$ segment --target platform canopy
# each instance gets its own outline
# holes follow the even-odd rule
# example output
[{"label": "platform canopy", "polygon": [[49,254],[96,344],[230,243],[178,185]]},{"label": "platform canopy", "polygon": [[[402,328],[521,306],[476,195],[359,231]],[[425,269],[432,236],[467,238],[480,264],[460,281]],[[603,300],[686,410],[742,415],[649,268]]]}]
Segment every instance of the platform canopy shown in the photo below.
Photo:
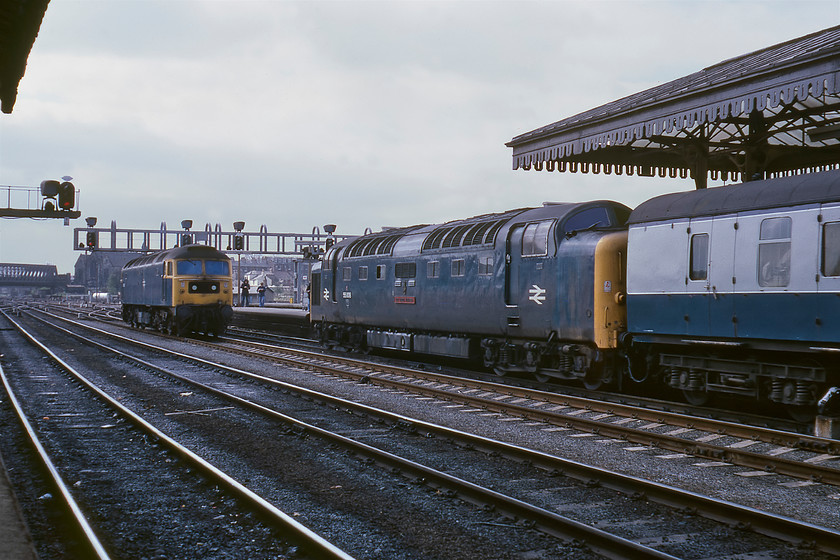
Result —
[{"label": "platform canopy", "polygon": [[10,114],[16,101],[19,83],[24,75],[27,60],[41,25],[49,0],[0,0],[0,109],[4,113]]},{"label": "platform canopy", "polygon": [[840,167],[840,25],[729,60],[681,78],[517,136],[505,145],[513,149],[513,169],[606,173],[651,176],[693,178],[697,188],[705,188],[709,177],[716,180],[748,181]]}]

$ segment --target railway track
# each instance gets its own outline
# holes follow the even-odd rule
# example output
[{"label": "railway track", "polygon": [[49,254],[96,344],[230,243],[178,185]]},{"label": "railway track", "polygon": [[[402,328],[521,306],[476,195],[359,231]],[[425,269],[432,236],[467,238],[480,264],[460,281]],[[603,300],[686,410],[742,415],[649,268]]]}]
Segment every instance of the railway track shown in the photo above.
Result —
[{"label": "railway track", "polygon": [[[268,343],[237,338],[228,350],[260,355],[269,352],[271,358],[295,364],[300,360],[319,365],[321,371],[332,372],[353,379],[366,378],[380,385],[420,392],[432,398],[438,398],[595,434],[619,438],[625,441],[755,469],[840,486],[840,442],[790,431],[705,417],[658,408],[661,404],[645,399],[638,405],[585,397],[475,379],[423,369],[396,366],[309,351],[294,340],[291,346],[278,347],[285,339]],[[438,387],[420,387],[421,382],[438,383]]]},{"label": "railway track", "polygon": [[[724,525],[729,524],[747,523],[757,532],[787,539],[797,543],[807,542],[823,552],[840,553],[832,543],[837,538],[837,533],[829,529],[797,523],[792,520],[771,516],[730,504],[723,504],[659,485],[643,484],[615,474],[599,472],[585,467],[544,454],[528,454],[521,450],[485,439],[471,439],[434,427],[403,417],[389,417],[383,411],[362,410],[350,403],[336,401],[325,395],[317,395],[284,385],[280,390],[303,395],[308,400],[327,403],[332,407],[342,410],[350,410],[367,418],[376,418],[378,422],[387,422],[411,433],[422,432],[423,434],[458,442],[458,445],[481,450],[486,453],[507,457],[519,463],[538,466],[540,471],[547,473],[549,481],[559,472],[568,473],[568,477],[585,481],[584,485],[599,485],[612,491],[618,490],[624,501],[618,509],[638,508],[638,496],[645,496],[650,500],[643,500],[652,507],[661,507],[661,503],[671,506],[678,504],[682,509],[687,507],[707,517],[702,522],[707,523],[709,519],[724,520]],[[527,517],[521,507],[512,505],[523,500],[516,499],[503,505],[486,498],[476,498],[475,489],[468,486],[459,487],[443,473],[428,471],[411,471],[407,463],[389,457],[377,456],[370,460],[386,466],[413,480],[422,480],[439,489],[443,488],[465,500],[480,503],[486,507],[492,507],[512,518],[529,519],[528,523],[549,534],[557,530],[568,538],[570,529],[559,530],[560,520],[553,518]],[[550,490],[557,482],[553,482],[551,486],[523,491],[527,496],[542,495],[543,504],[529,506],[549,512],[568,509],[569,504],[553,503],[546,496],[556,493]],[[679,542],[687,542],[686,537],[667,532],[663,535],[659,534],[646,536],[633,542],[633,546],[642,546],[640,542],[646,539],[662,548],[680,548]],[[638,557],[644,553],[636,549],[631,554],[627,548],[616,552],[611,545],[599,544],[596,537],[588,535],[584,540],[601,553],[611,557]],[[261,384],[267,383],[277,388],[277,382],[255,377],[250,373],[226,368],[227,375],[244,376]],[[298,430],[308,433],[322,429],[305,424],[295,424]],[[673,514],[673,510],[668,509],[668,513],[650,513],[649,517],[661,519]],[[374,381],[370,373],[358,372],[361,380]],[[203,367],[219,369],[221,365],[205,362]],[[490,477],[497,484],[506,477]],[[660,554],[654,546],[648,554]],[[703,532],[698,529],[693,529],[692,535]],[[616,517],[613,513],[605,515],[609,519]],[[616,523],[601,521],[605,525],[613,525]],[[316,414],[316,418],[322,420],[323,414]],[[712,531],[722,530],[717,525]],[[386,437],[386,443],[394,438]],[[460,462],[475,463],[461,459]],[[484,471],[493,471],[485,466]],[[783,546],[778,557],[782,557]],[[327,437],[319,432],[319,437]],[[611,497],[610,501],[620,501]],[[311,363],[305,367],[313,368]],[[408,463],[415,462],[408,458]],[[596,503],[604,500],[595,499]],[[707,542],[715,539],[706,538]],[[408,383],[416,384],[416,380]],[[392,371],[388,376],[394,376]]]},{"label": "railway track", "polygon": [[431,371],[369,362],[362,360],[238,340],[234,346],[222,344],[228,350],[267,358],[355,380],[361,380],[387,387],[560,427],[688,455],[707,458],[739,466],[840,486],[840,441],[755,426],[580,397],[459,377]]},{"label": "railway track", "polygon": [[[300,545],[308,558],[348,559],[352,558],[315,534],[232,477],[170,437],[120,403],[119,399],[59,356],[17,321],[6,316],[19,332],[13,335],[4,328],[4,347],[23,349],[17,357],[4,353],[4,360],[13,362],[2,373],[4,388],[22,429],[19,434],[37,454],[44,487],[57,489],[39,496],[54,518],[56,510],[62,512],[56,530],[45,523],[50,549],[40,551],[41,558],[138,558],[152,555],[163,542],[178,558],[202,558],[223,548],[231,553],[260,550],[281,557]],[[42,363],[47,357],[52,363],[33,372],[31,363]],[[13,342],[14,335],[28,340],[33,346]],[[206,538],[215,533],[225,534],[224,541]],[[62,527],[70,527],[70,538],[64,537]]]},{"label": "railway track", "polygon": [[[806,434],[813,431],[813,424],[806,425],[787,418],[784,412],[759,413],[706,406],[695,406],[680,401],[658,399],[639,395],[587,389],[573,385],[559,385],[553,382],[540,382],[527,378],[506,376],[503,384],[550,392],[561,392],[570,397],[576,396],[623,405],[632,404],[638,407],[704,418],[714,418],[727,422],[763,426],[780,431]],[[246,342],[256,342],[324,353],[319,341],[308,338],[290,335],[270,322],[261,323],[251,317],[251,329],[233,325],[229,327],[225,338]],[[121,321],[118,307],[95,306],[85,313],[59,305],[46,306],[58,311],[105,322]],[[498,383],[499,377],[478,371],[454,369],[446,365],[450,375],[479,379]],[[408,361],[414,369],[435,368],[435,363],[419,363]],[[406,362],[397,358],[387,360],[391,363]]]}]

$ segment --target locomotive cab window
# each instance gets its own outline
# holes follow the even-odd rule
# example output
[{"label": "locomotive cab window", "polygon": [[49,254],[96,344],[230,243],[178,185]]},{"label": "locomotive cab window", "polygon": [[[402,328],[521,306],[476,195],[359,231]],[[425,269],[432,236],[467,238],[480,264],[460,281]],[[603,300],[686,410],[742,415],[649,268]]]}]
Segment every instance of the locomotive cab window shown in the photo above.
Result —
[{"label": "locomotive cab window", "polygon": [[172,275],[172,263],[170,260],[169,262],[167,262],[166,273],[169,277],[170,276]]},{"label": "locomotive cab window", "polygon": [[522,241],[522,256],[542,256],[547,255],[548,243],[548,234],[552,224],[552,220],[528,224],[524,231]]},{"label": "locomotive cab window", "polygon": [[701,234],[691,235],[690,248],[689,278],[694,281],[706,279],[708,274],[708,261],[709,235],[705,233]]},{"label": "locomotive cab window", "polygon": [[202,261],[198,260],[180,260],[182,261],[177,261],[176,266],[178,275],[200,275],[202,272]]},{"label": "locomotive cab window", "polygon": [[597,228],[595,227],[607,227],[611,225],[610,217],[607,209],[602,207],[593,207],[579,212],[568,218],[563,226],[566,232],[578,231]]},{"label": "locomotive cab window", "polygon": [[791,224],[791,218],[786,217],[764,219],[761,223],[758,250],[758,284],[763,287],[783,287],[788,285],[790,280]]},{"label": "locomotive cab window", "polygon": [[220,276],[224,275],[225,276],[230,274],[230,266],[228,261],[208,260],[205,263],[205,273],[208,275]]},{"label": "locomotive cab window", "polygon": [[840,276],[840,222],[828,222],[823,227],[821,265],[821,271],[824,276]]}]

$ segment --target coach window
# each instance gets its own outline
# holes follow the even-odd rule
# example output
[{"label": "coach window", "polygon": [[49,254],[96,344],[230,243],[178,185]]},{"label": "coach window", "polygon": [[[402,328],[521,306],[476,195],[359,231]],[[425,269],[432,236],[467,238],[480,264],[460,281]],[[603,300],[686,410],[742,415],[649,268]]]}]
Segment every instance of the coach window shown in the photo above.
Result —
[{"label": "coach window", "polygon": [[479,257],[478,262],[478,275],[491,275],[493,272],[493,256]]},{"label": "coach window", "polygon": [[381,280],[385,278],[386,272],[386,265],[377,265],[376,274],[376,278],[377,280]]},{"label": "coach window", "polygon": [[828,222],[823,227],[822,268],[822,274],[825,276],[840,276],[840,222]]},{"label": "coach window", "polygon": [[461,277],[465,275],[465,263],[464,259],[454,259],[451,264],[451,277]]},{"label": "coach window", "polygon": [[764,219],[761,223],[758,250],[758,277],[759,285],[763,287],[779,287],[788,286],[790,279],[791,218],[786,217]]},{"label": "coach window", "polygon": [[708,270],[708,260],[709,234],[696,234],[691,236],[690,249],[689,278],[694,281],[707,279]]},{"label": "coach window", "polygon": [[524,230],[522,242],[522,256],[543,256],[547,254],[548,234],[552,221],[543,221],[543,222],[528,224]]},{"label": "coach window", "polygon": [[440,272],[440,261],[431,261],[427,263],[427,278],[439,278]]},{"label": "coach window", "polygon": [[359,280],[366,281],[368,278],[368,267],[366,266],[360,266],[358,270],[358,274]]}]

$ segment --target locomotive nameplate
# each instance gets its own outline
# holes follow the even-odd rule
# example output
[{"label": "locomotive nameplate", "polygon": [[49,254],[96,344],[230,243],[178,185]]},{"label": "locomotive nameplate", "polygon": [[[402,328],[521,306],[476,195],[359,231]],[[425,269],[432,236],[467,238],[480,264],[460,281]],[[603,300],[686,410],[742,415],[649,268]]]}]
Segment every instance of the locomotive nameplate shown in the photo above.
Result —
[{"label": "locomotive nameplate", "polygon": [[413,305],[416,304],[416,298],[413,296],[395,296],[394,302],[397,304],[409,304]]}]

